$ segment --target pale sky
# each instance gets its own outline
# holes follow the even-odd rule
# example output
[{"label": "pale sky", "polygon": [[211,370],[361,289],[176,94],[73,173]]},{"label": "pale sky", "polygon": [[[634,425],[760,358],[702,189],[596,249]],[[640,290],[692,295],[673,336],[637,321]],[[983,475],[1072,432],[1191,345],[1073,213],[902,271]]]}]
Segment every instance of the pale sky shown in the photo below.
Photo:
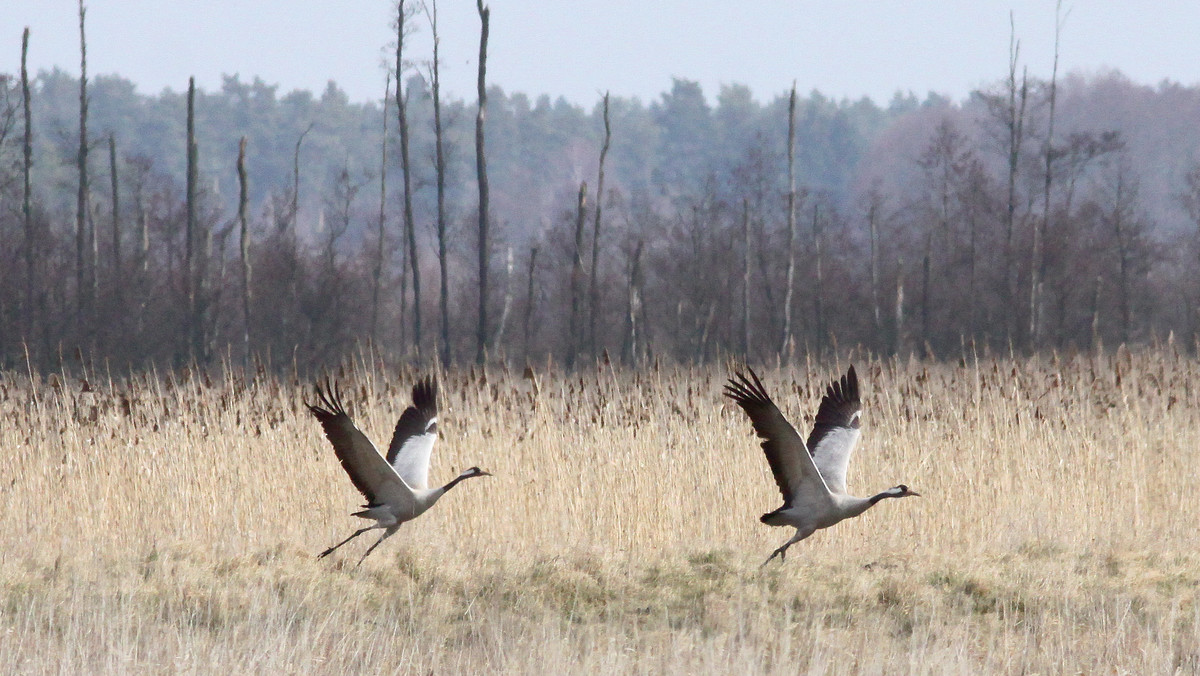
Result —
[{"label": "pale sky", "polygon": [[[670,87],[672,76],[698,80],[712,101],[721,84],[745,83],[761,101],[788,89],[794,79],[803,93],[815,89],[835,98],[868,96],[883,104],[897,91],[938,92],[956,99],[1006,74],[1010,12],[1014,12],[1022,57],[1033,76],[1049,77],[1053,54],[1055,0],[562,0],[493,0],[487,79],[508,91],[559,96],[590,107],[604,90],[649,102]],[[89,74],[118,74],[133,81],[143,93],[183,89],[192,74],[202,89],[215,90],[226,73],[279,85],[281,94],[296,89],[322,90],[333,79],[357,102],[382,97],[383,64],[391,39],[392,0],[90,0],[87,13]],[[1062,37],[1061,70],[1093,72],[1115,67],[1135,81],[1152,85],[1167,78],[1188,85],[1200,83],[1200,1],[1166,0],[1144,3],[1121,0],[1075,0],[1062,3],[1068,12]],[[22,28],[31,27],[31,71],[58,66],[75,75],[79,67],[76,2],[69,0],[5,0],[0,3],[0,72],[18,73]],[[454,97],[474,98],[479,23],[474,0],[440,0],[444,89]],[[415,59],[429,59],[431,33],[423,17],[409,51]]]}]

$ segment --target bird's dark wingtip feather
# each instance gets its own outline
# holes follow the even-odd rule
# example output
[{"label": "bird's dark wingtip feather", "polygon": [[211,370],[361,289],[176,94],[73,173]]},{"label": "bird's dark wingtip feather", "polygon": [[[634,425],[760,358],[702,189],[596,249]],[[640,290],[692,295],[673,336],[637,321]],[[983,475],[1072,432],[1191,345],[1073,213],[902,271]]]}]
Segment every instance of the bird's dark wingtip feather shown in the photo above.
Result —
[{"label": "bird's dark wingtip feather", "polygon": [[746,366],[745,371],[735,371],[726,384],[724,393],[745,409],[748,406],[770,405],[773,403],[756,373],[751,367]]},{"label": "bird's dark wingtip feather", "polygon": [[330,419],[342,415],[347,415],[343,405],[339,387],[333,384],[327,375],[324,385],[319,381],[315,383],[313,388],[316,396],[316,401],[311,403],[305,399],[304,403],[313,415],[320,420]]},{"label": "bird's dark wingtip feather", "polygon": [[436,398],[437,400],[437,381],[433,375],[429,375],[415,382],[412,391],[412,398],[413,406],[425,413],[436,413],[437,409]]}]

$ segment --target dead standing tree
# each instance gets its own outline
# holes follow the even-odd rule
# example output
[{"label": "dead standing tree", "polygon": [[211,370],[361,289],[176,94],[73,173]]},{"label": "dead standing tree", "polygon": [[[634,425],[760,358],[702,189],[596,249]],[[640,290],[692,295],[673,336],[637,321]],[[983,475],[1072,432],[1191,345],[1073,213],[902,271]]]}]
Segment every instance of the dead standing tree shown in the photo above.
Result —
[{"label": "dead standing tree", "polygon": [[198,169],[198,150],[195,139],[194,101],[195,93],[194,78],[189,78],[187,97],[186,130],[186,198],[185,255],[184,286],[187,308],[187,328],[188,356],[190,360],[200,359],[202,346],[198,296],[199,292],[196,271],[196,238],[197,220],[196,213]]},{"label": "dead standing tree", "polygon": [[[375,249],[372,262],[371,313],[369,334],[373,343],[378,344],[378,323],[380,299],[382,291],[382,279],[384,266],[385,248],[387,155],[387,137],[388,103],[390,96],[390,72],[385,77],[385,93],[383,101],[382,126],[380,144],[380,196]],[[401,321],[403,322],[403,293],[402,291]]]},{"label": "dead standing tree", "polygon": [[528,363],[530,353],[532,321],[535,304],[535,283],[536,263],[539,249],[535,246],[531,248],[530,253],[527,281],[526,303],[523,321],[523,346],[525,359]]},{"label": "dead standing tree", "polygon": [[[1007,157],[1007,200],[1005,221],[1006,231],[1004,258],[1005,287],[1011,299],[1017,296],[1017,281],[1014,257],[1014,245],[1017,199],[1017,188],[1020,159],[1024,136],[1025,111],[1028,95],[1028,80],[1024,72],[1018,87],[1017,70],[1019,59],[1019,42],[1015,37],[1015,25],[1010,12],[1011,23],[1009,73],[1006,85],[1006,95],[1007,105],[1003,108],[1002,121],[1007,133],[1006,153]],[[1012,313],[1009,323],[1009,336],[1015,336],[1016,313]]]},{"label": "dead standing tree", "polygon": [[867,215],[869,239],[869,273],[872,310],[872,319],[873,341],[876,345],[881,345],[880,341],[883,330],[882,313],[880,301],[879,260],[879,223],[883,206],[883,196],[877,184],[871,188],[867,196]]},{"label": "dead standing tree", "polygon": [[123,292],[123,272],[121,244],[121,229],[119,191],[119,176],[115,135],[110,133],[108,140],[111,198],[112,238],[112,269],[113,291],[117,308],[124,307]]},{"label": "dead standing tree", "polygon": [[33,138],[29,79],[27,67],[27,60],[30,32],[27,26],[22,35],[21,73],[22,104],[24,123],[22,177],[23,184],[22,203],[22,214],[25,238],[24,247],[25,271],[25,298],[23,337],[27,346],[32,340],[34,329],[34,288],[36,252],[35,247],[35,236],[32,217],[31,180]]},{"label": "dead standing tree", "polygon": [[597,316],[599,312],[599,285],[598,287],[600,237],[604,196],[605,163],[611,140],[611,128],[609,114],[609,93],[605,92],[603,99],[603,111],[604,137],[599,158],[595,213],[594,217],[589,292],[589,352],[593,360],[597,357]]},{"label": "dead standing tree", "polygon": [[565,363],[568,370],[574,367],[580,344],[581,324],[580,320],[582,287],[582,262],[583,232],[586,214],[587,183],[582,182],[578,191],[570,283],[570,306],[568,342]]},{"label": "dead standing tree", "polygon": [[643,239],[638,239],[631,254],[629,264],[628,295],[627,301],[625,335],[622,353],[624,363],[636,366],[640,361],[641,348],[640,341],[641,328],[638,321],[642,310],[641,288],[643,283],[642,279],[641,260],[644,243]]},{"label": "dead standing tree", "polygon": [[88,218],[90,211],[90,193],[87,161],[89,147],[87,121],[88,115],[85,20],[86,9],[83,0],[79,0],[78,7],[81,63],[79,101],[79,143],[76,156],[77,184],[76,216],[75,221],[77,310],[76,325],[80,340],[89,333],[90,317],[95,297],[93,279],[95,262],[87,259],[88,243]]},{"label": "dead standing tree", "polygon": [[487,100],[486,91],[486,64],[490,9],[483,4],[482,0],[477,0],[477,8],[481,23],[477,87],[478,102],[476,120],[476,163],[479,200],[478,211],[478,261],[479,285],[478,316],[476,340],[476,364],[483,364],[486,356],[489,244],[488,236],[489,224],[489,191],[485,153],[485,127]]},{"label": "dead standing tree", "polygon": [[443,364],[449,364],[451,360],[451,351],[448,300],[449,295],[448,282],[448,241],[445,196],[446,171],[440,88],[440,42],[437,19],[437,2],[434,0],[425,6],[432,32],[433,46],[433,56],[430,66],[431,91],[434,117],[436,187],[437,223],[440,293],[439,304],[441,325],[440,356]]},{"label": "dead standing tree", "polygon": [[237,163],[237,172],[239,184],[238,218],[239,232],[239,253],[242,282],[243,338],[243,371],[248,369],[251,350],[250,334],[251,318],[251,283],[252,271],[249,250],[250,240],[247,215],[248,195],[248,177],[245,163],[247,139],[243,136],[240,140]]},{"label": "dead standing tree", "polygon": [[405,69],[403,53],[406,24],[410,11],[406,7],[405,0],[400,0],[397,4],[397,43],[395,69],[396,73],[396,101],[398,128],[400,140],[403,198],[403,235],[407,244],[409,265],[412,277],[413,299],[413,342],[417,358],[421,357],[422,333],[422,316],[419,253],[416,244],[409,145],[410,143],[407,115],[407,97],[404,92],[403,83],[403,73]]},{"label": "dead standing tree", "polygon": [[1043,237],[1050,232],[1051,207],[1050,203],[1056,153],[1054,146],[1054,134],[1057,97],[1057,74],[1059,58],[1061,31],[1063,19],[1061,0],[1056,3],[1056,15],[1054,55],[1051,80],[1049,86],[1049,106],[1046,138],[1043,147],[1044,174],[1043,187],[1043,212],[1041,224],[1034,218],[1033,227],[1033,239],[1030,264],[1029,338],[1031,348],[1036,350],[1039,346],[1043,327],[1042,314],[1042,290],[1045,263],[1043,249]]},{"label": "dead standing tree", "polygon": [[787,205],[787,256],[786,285],[784,305],[784,327],[780,354],[786,358],[790,355],[793,337],[792,332],[792,308],[795,282],[797,233],[796,204],[796,191],[794,165],[795,132],[796,85],[794,81],[789,97],[787,143],[787,170],[788,182]]},{"label": "dead standing tree", "polygon": [[742,338],[741,352],[744,358],[749,359],[750,349],[752,340],[751,329],[751,249],[749,201],[746,197],[742,199],[742,216],[741,220],[742,242],[742,316],[741,320]]}]

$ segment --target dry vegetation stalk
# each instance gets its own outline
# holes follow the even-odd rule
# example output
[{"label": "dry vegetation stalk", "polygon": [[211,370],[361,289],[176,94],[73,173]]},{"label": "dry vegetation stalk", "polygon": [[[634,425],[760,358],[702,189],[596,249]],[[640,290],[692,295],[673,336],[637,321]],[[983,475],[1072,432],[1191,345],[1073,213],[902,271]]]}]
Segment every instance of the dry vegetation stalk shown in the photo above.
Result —
[{"label": "dry vegetation stalk", "polygon": [[[478,463],[496,477],[458,489],[387,542],[358,571],[350,568],[366,543],[320,562],[313,555],[344,535],[360,500],[301,402],[304,384],[294,379],[147,375],[80,386],[79,378],[5,373],[0,380],[0,493],[0,661],[9,673],[219,672],[224,673],[904,673],[1193,673],[1200,668],[1200,557],[1197,553],[1200,363],[1166,350],[944,364],[856,359],[864,383],[865,435],[850,470],[850,491],[865,495],[904,481],[926,497],[880,507],[797,545],[785,565],[757,566],[790,533],[758,524],[758,515],[777,506],[778,496],[744,417],[719,394],[727,368],[598,369],[577,375],[539,372],[536,383],[498,370],[442,373],[442,442],[434,454],[431,483]],[[378,444],[386,442],[417,373],[360,364],[339,372],[353,416]],[[762,373],[782,409],[803,428],[809,424],[821,389],[845,361]]]}]

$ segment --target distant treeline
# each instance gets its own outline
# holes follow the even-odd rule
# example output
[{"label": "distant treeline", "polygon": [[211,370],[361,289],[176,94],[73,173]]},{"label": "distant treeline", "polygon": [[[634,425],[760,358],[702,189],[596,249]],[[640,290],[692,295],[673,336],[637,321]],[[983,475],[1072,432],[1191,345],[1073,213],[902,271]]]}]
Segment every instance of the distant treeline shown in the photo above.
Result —
[{"label": "distant treeline", "polygon": [[[1191,346],[1200,324],[1200,125],[1200,87],[1134,85],[1118,73],[1043,81],[1013,74],[963,101],[897,95],[887,106],[781,92],[762,102],[743,86],[726,85],[710,100],[695,82],[680,79],[654,102],[611,97],[603,195],[596,195],[606,110],[488,88],[486,126],[491,224],[487,340],[490,359],[574,361],[579,358],[703,360],[734,352],[762,360],[854,344],[880,351],[958,355],[966,342],[1022,351],[1082,348],[1175,335]],[[29,213],[24,211],[25,99],[20,74],[0,74],[0,360],[49,368],[78,351],[121,368],[258,357],[265,363],[314,369],[368,344],[392,358],[441,353],[453,360],[474,359],[478,330],[476,101],[442,100],[446,170],[448,326],[440,327],[432,93],[426,76],[404,73],[423,328],[413,335],[413,277],[404,229],[395,99],[353,104],[332,82],[320,96],[227,77],[221,91],[193,93],[195,177],[188,191],[187,93],[139,94],[131,82],[111,75],[87,80],[86,196],[80,190],[80,78],[55,70],[29,79]],[[248,296],[244,296],[237,163],[240,139],[245,141]]]}]

